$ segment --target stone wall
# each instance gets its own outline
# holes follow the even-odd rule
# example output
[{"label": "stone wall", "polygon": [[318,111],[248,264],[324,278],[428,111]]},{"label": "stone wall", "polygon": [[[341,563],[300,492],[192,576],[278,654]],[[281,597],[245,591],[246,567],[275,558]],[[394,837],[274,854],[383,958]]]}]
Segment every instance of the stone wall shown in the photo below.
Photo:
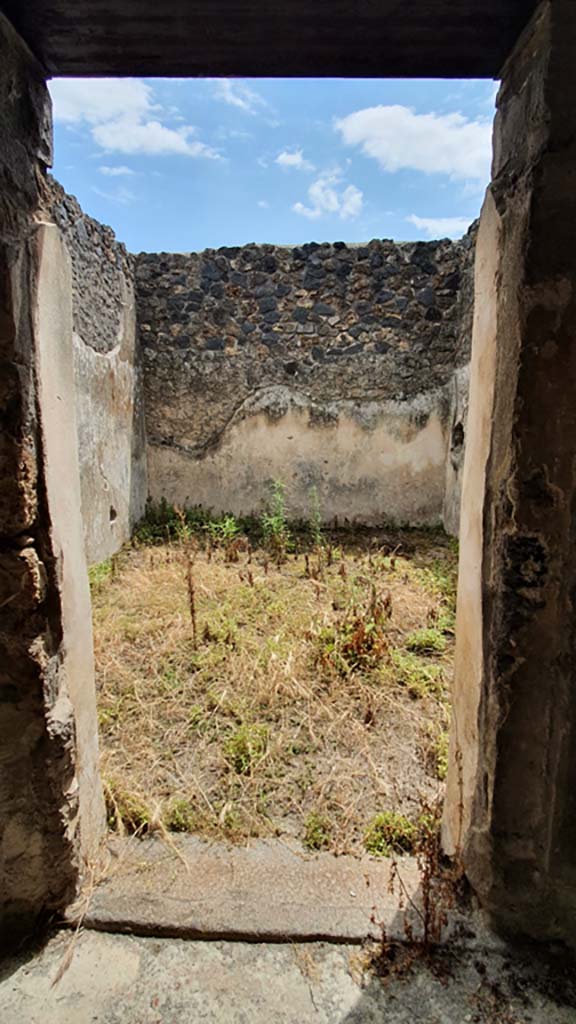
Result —
[{"label": "stone wall", "polygon": [[461,287],[469,279],[473,256],[473,236],[458,242],[403,243],[375,240],[366,245],[310,244],[295,248],[267,245],[207,250],[199,254],[141,254],[136,261],[137,302],[144,368],[150,494],[154,497],[247,513],[258,510],[266,500],[270,481],[280,478],[286,484],[292,515],[307,515],[312,487],[316,488],[325,520],[346,518],[370,524],[387,520],[425,524],[441,522],[448,490],[449,528],[457,528],[458,463],[448,478],[447,458],[456,423],[462,420],[462,373],[454,374],[468,363],[470,289]]},{"label": "stone wall", "polygon": [[86,553],[89,564],[102,561],[119,548],[129,538],[134,524],[142,515],[147,495],[146,458],[139,360],[136,351],[136,320],[133,281],[133,260],[111,230],[85,215],[74,197],[66,195],[61,186],[51,180],[51,213],[63,236],[71,259],[72,278],[73,340],[79,451]]},{"label": "stone wall", "polygon": [[87,577],[83,551],[73,396],[63,387],[71,362],[71,321],[68,268],[50,218],[45,175],[51,160],[51,117],[44,72],[0,13],[0,478],[0,782],[0,946],[16,944],[42,916],[59,915],[74,896],[84,861],[94,862],[105,817],[97,770],[97,727],[91,663],[91,631]]}]

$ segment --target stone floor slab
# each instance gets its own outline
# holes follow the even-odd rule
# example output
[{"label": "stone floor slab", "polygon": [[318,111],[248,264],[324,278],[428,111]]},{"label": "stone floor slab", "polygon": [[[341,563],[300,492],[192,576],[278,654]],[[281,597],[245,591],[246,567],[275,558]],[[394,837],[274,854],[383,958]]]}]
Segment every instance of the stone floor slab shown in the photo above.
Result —
[{"label": "stone floor slab", "polygon": [[309,941],[318,940],[360,942],[369,937],[381,938],[383,926],[388,936],[404,939],[406,895],[418,903],[419,873],[413,858],[402,858],[398,868],[400,878],[392,885],[392,866],[386,859],[338,857],[328,854],[310,856],[279,841],[257,841],[244,848],[203,842],[193,837],[182,837],[169,844],[161,839],[111,841],[108,875],[90,897],[87,912],[82,901],[69,917],[72,924],[82,915],[86,928],[146,935],[241,939],[251,941]]}]

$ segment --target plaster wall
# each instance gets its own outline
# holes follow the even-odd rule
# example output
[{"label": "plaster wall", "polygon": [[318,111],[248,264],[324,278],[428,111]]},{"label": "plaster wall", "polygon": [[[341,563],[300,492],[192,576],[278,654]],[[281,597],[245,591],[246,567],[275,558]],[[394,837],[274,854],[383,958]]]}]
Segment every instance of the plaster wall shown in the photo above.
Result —
[{"label": "plaster wall", "polygon": [[482,697],[484,663],[482,638],[483,632],[482,569],[484,525],[483,521],[487,466],[490,450],[493,411],[497,337],[497,277],[500,243],[500,222],[492,194],[488,191],[483,205],[476,244],[475,281],[476,300],[474,314],[472,356],[470,371],[471,383],[467,420],[469,437],[463,471],[456,637],[455,676],[451,733],[451,756],[452,770],[449,774],[445,804],[443,835],[445,849],[452,855],[460,852],[471,827],[480,752],[478,726],[480,704]]},{"label": "plaster wall", "polygon": [[45,224],[38,227],[35,240],[38,254],[38,282],[34,314],[37,343],[37,371],[43,458],[43,474],[54,556],[59,566],[58,577],[64,643],[59,668],[60,686],[48,711],[49,728],[70,733],[81,754],[64,796],[72,809],[77,807],[78,821],[72,819],[69,825],[71,833],[78,826],[82,840],[82,856],[87,862],[95,859],[104,828],[104,807],[99,774],[98,736],[95,689],[91,608],[81,509],[80,465],[78,455],[72,332],[72,290],[70,262],[57,225]]},{"label": "plaster wall", "polygon": [[[442,393],[423,396],[404,402],[364,403],[360,411],[356,402],[338,402],[336,415],[320,417],[311,425],[311,407],[308,397],[278,386],[262,392],[238,420],[229,425],[221,445],[201,460],[193,460],[173,447],[152,447],[149,456],[153,499],[167,495],[183,506],[197,503],[208,507],[225,508],[237,514],[260,509],[270,496],[270,482],[281,479],[286,484],[289,515],[296,517],[309,518],[315,491],[324,519],[373,525],[388,521],[437,524],[444,497],[444,471],[446,452],[446,406]],[[271,403],[283,409],[282,415],[272,418],[268,412]]]}]

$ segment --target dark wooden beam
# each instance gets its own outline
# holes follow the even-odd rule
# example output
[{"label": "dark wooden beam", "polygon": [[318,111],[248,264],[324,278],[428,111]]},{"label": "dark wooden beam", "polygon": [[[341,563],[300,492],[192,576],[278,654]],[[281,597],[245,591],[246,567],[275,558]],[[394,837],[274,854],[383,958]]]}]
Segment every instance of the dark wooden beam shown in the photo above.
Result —
[{"label": "dark wooden beam", "polygon": [[537,0],[0,0],[0,7],[51,75],[68,76],[128,75],[171,76],[404,77],[496,77],[506,57],[537,4]]}]

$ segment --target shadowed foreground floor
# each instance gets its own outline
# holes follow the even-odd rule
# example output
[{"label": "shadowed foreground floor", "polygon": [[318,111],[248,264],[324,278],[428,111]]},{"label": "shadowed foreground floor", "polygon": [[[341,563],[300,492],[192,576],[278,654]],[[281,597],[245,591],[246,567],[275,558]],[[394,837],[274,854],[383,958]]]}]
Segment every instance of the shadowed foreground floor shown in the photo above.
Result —
[{"label": "shadowed foreground floor", "polygon": [[576,1019],[573,987],[567,971],[552,970],[537,959],[528,964],[501,948],[465,950],[446,960],[440,973],[420,965],[405,977],[393,977],[386,982],[362,972],[363,952],[357,947],[316,943],[274,945],[147,938],[84,932],[74,940],[71,931],[55,935],[39,954],[6,964],[0,976],[0,1018],[4,1024],[194,1024],[201,1022],[220,1024],[297,1024],[310,1021],[319,1024],[449,1024],[572,1024]]}]

